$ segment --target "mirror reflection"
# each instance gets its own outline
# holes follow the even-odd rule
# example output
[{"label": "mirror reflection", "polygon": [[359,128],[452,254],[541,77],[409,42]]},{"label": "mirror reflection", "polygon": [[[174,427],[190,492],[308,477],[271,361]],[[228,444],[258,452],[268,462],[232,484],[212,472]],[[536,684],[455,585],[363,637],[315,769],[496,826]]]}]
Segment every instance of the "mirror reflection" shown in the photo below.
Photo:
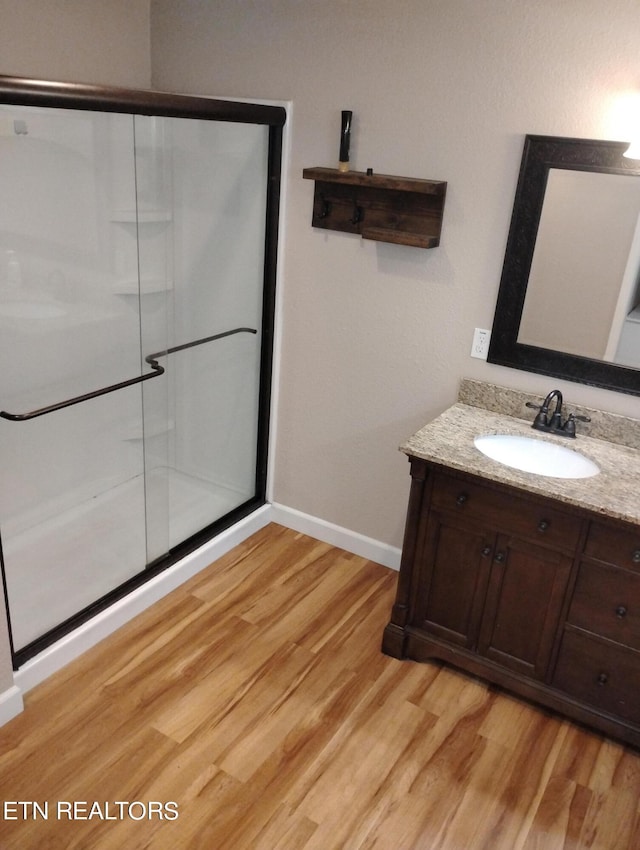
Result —
[{"label": "mirror reflection", "polygon": [[517,342],[640,368],[640,180],[635,176],[576,171],[553,168],[549,173]]}]

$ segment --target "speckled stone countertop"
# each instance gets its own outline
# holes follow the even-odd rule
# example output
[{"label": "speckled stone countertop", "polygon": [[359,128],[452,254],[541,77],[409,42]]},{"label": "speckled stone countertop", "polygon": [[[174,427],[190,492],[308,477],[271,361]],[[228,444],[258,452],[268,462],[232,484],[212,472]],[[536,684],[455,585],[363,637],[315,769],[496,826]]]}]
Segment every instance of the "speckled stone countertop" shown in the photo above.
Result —
[{"label": "speckled stone countertop", "polygon": [[[595,512],[600,515],[640,524],[640,450],[634,446],[636,425],[640,427],[640,420],[629,420],[632,445],[624,445],[625,439],[615,442],[579,433],[575,440],[535,431],[531,428],[534,412],[527,410],[528,419],[519,418],[509,413],[478,407],[478,397],[474,397],[472,404],[459,401],[401,445],[400,450],[407,454],[462,471]],[[601,471],[590,479],[563,479],[526,473],[506,466],[485,456],[474,446],[474,437],[485,434],[506,434],[523,435],[553,442],[578,451],[597,463]],[[460,398],[468,397],[466,384],[476,382],[463,382]]]}]

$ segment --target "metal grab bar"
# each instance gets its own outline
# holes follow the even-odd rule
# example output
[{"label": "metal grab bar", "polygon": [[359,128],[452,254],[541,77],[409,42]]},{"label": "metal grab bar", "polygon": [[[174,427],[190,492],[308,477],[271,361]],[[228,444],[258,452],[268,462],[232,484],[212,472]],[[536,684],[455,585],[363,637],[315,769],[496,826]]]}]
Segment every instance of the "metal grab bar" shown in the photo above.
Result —
[{"label": "metal grab bar", "polygon": [[145,361],[154,370],[150,373],[107,386],[51,405],[21,414],[15,414],[0,410],[0,417],[12,421],[27,421],[74,405],[148,380],[164,374],[165,369],[157,362],[157,358],[238,333],[245,332],[256,334],[257,330],[249,328],[238,328],[171,348],[145,357]]},{"label": "metal grab bar", "polygon": [[12,421],[25,421],[101,396],[156,377],[164,373],[164,368],[157,363],[157,361],[148,360],[147,361],[154,371],[148,374],[129,379],[115,384],[41,408],[26,413],[18,414],[14,414],[4,411],[0,411],[0,417]]},{"label": "metal grab bar", "polygon": [[257,330],[252,328],[244,327],[240,327],[228,331],[203,338],[187,343],[172,347],[162,351],[147,356],[144,361],[151,365],[157,358],[165,356],[209,342],[240,333],[247,333],[256,334]]}]

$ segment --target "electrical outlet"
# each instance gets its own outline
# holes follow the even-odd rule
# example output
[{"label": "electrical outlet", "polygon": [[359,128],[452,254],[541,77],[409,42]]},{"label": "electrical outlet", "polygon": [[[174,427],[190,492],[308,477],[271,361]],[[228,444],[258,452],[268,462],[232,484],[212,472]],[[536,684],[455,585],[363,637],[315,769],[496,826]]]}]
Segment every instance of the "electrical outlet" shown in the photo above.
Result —
[{"label": "electrical outlet", "polygon": [[471,352],[471,357],[482,359],[486,360],[487,356],[491,332],[490,330],[485,329],[475,328]]}]

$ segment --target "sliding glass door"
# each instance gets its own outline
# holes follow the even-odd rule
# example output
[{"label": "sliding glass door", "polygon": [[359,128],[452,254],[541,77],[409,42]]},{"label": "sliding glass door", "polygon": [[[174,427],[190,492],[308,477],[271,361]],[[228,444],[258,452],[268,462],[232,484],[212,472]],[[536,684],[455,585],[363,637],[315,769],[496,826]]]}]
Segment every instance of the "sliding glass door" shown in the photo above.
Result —
[{"label": "sliding glass door", "polygon": [[[216,103],[223,120],[202,116],[202,98],[192,116],[185,98],[169,99],[159,114],[140,114],[125,96],[124,109],[95,110],[52,106],[47,96],[38,104],[0,103],[0,530],[3,576],[17,664],[264,500],[277,213],[280,113],[271,126],[259,108],[259,121],[240,120],[243,106]],[[9,85],[10,100],[19,98]]]},{"label": "sliding glass door", "polygon": [[167,379],[144,386],[148,558],[152,561],[253,497],[255,491],[258,436],[268,152],[268,127],[243,124],[136,117],[136,154],[139,201],[137,227],[142,295],[142,336],[144,353],[160,353],[158,359],[166,371]]}]

